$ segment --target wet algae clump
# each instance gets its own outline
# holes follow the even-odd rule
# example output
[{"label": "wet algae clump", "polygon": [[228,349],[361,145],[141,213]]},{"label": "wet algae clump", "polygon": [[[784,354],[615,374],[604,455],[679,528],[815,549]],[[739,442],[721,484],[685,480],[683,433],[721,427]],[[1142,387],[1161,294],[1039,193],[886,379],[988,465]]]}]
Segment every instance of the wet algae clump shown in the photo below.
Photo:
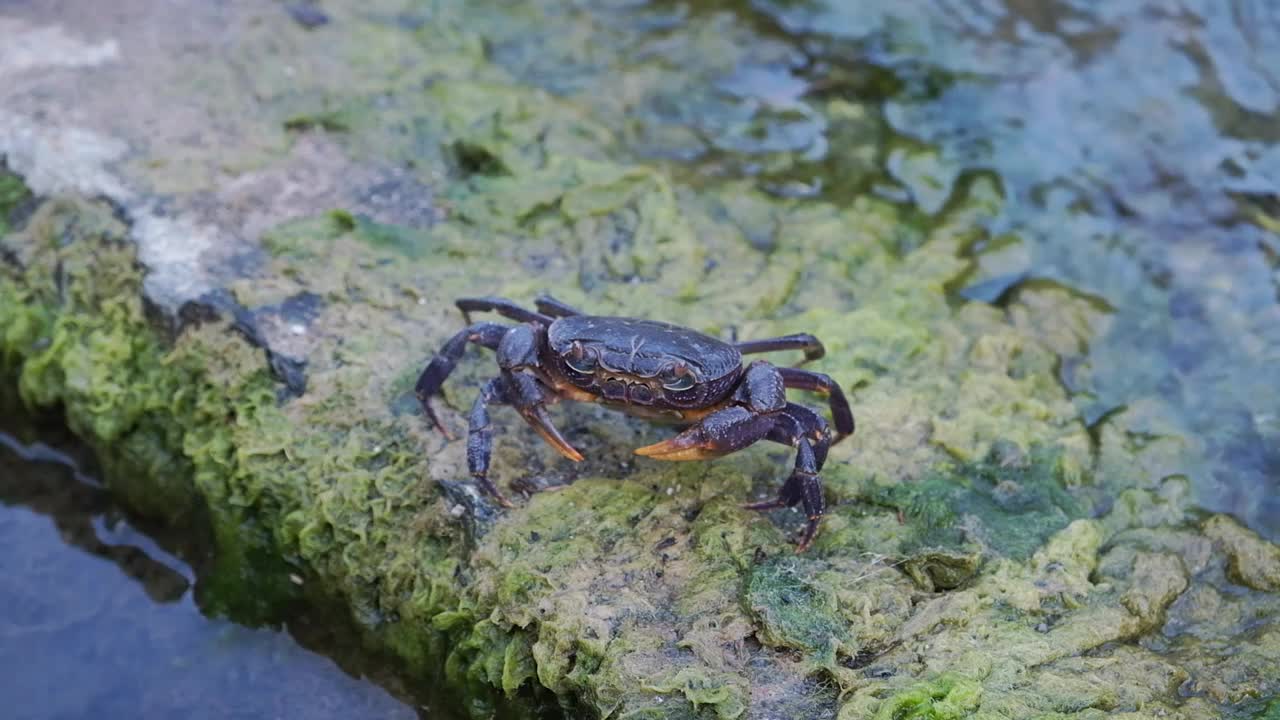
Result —
[{"label": "wet algae clump", "polygon": [[[1091,343],[1111,311],[1051,284],[1025,283],[992,303],[955,295],[975,274],[974,249],[1006,199],[990,177],[969,177],[927,215],[863,190],[870,178],[853,183],[845,200],[799,196],[730,172],[711,180],[638,155],[638,148],[686,149],[694,140],[674,122],[627,126],[605,94],[579,102],[516,77],[522,44],[484,42],[487,4],[445,5],[431,23],[351,24],[362,44],[414,40],[392,73],[380,54],[346,46],[358,82],[326,92],[323,112],[280,100],[276,120],[289,134],[331,132],[352,157],[403,160],[438,187],[430,222],[406,223],[339,206],[266,230],[252,275],[226,281],[227,303],[196,299],[175,317],[147,304],[131,228],[108,203],[54,195],[35,203],[15,176],[0,174],[0,203],[30,205],[0,243],[0,371],[4,392],[33,407],[58,407],[104,459],[112,489],[139,514],[209,529],[217,551],[198,588],[205,607],[250,622],[276,622],[299,603],[338,603],[408,686],[434,684],[452,695],[464,714],[633,718],[1207,718],[1272,712],[1280,674],[1276,547],[1226,516],[1201,517],[1180,467],[1194,448],[1144,433],[1142,407],[1124,408],[1090,425],[1063,383],[1063,359]],[[787,539],[803,522],[796,512],[748,513],[739,504],[775,493],[793,458],[776,447],[758,447],[711,462],[660,464],[630,454],[669,431],[588,406],[565,407],[556,421],[588,460],[566,464],[512,413],[496,409],[493,478],[520,501],[501,513],[467,485],[464,442],[447,442],[424,423],[411,388],[425,361],[464,323],[449,303],[459,295],[498,294],[524,302],[543,289],[594,312],[674,320],[710,333],[745,338],[811,331],[826,343],[827,355],[811,365],[850,389],[860,430],[834,449],[824,471],[830,515],[810,552],[795,556]],[[458,432],[480,381],[496,372],[491,356],[469,354],[444,390],[443,420]],[[831,122],[876,130],[864,107],[831,100]],[[273,356],[304,359],[305,391],[291,392]],[[767,178],[788,178],[786,132],[767,154]],[[681,88],[640,85],[650,111]],[[259,324],[246,333],[228,307],[246,308]],[[849,146],[850,161],[874,159],[876,148]],[[761,136],[738,126],[739,143]],[[569,83],[582,61],[557,76]]]}]

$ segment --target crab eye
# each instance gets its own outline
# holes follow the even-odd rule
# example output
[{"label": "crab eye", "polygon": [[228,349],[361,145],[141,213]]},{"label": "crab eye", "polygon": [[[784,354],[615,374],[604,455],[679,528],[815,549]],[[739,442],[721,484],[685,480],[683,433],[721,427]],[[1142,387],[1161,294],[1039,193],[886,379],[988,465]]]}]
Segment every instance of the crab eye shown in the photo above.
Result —
[{"label": "crab eye", "polygon": [[677,392],[687,390],[693,387],[696,383],[696,379],[691,371],[683,364],[678,364],[664,371],[661,375],[661,380],[665,389],[671,391]]},{"label": "crab eye", "polygon": [[594,353],[590,353],[578,343],[574,342],[569,351],[564,357],[566,364],[573,370],[582,374],[589,374],[593,373],[597,366],[597,359]]}]

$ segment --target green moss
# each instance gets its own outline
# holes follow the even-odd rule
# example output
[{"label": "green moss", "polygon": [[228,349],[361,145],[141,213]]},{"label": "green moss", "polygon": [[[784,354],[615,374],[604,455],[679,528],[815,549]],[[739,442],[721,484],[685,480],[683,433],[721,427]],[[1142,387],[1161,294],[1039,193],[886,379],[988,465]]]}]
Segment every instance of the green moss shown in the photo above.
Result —
[{"label": "green moss", "polygon": [[746,600],[761,625],[762,641],[771,645],[798,649],[827,656],[834,663],[836,650],[848,642],[847,628],[840,618],[834,593],[813,578],[816,569],[812,562],[796,558],[773,558],[752,567],[747,581]]},{"label": "green moss", "polygon": [[347,111],[341,110],[329,110],[292,116],[284,121],[283,126],[285,130],[296,132],[311,130],[322,130],[328,132],[346,132],[350,130],[351,120]]},{"label": "green moss", "polygon": [[261,241],[265,249],[277,257],[287,257],[297,261],[311,260],[324,251],[324,245],[350,229],[354,224],[354,220],[349,214],[342,211],[336,211],[328,214],[300,219],[274,227],[263,234]]},{"label": "green moss", "polygon": [[1262,707],[1252,716],[1253,720],[1280,720],[1280,697],[1272,700]]},{"label": "green moss", "polygon": [[[646,688],[658,693],[678,693],[688,700],[695,715],[700,707],[708,707],[714,711],[714,717],[724,720],[732,720],[743,715],[747,709],[747,694],[741,682],[734,682],[699,669],[683,668],[671,673],[666,673],[645,684]],[[671,717],[676,713],[682,713],[680,708],[663,712],[651,705],[645,713],[629,713],[628,717]]]},{"label": "green moss", "polygon": [[[885,129],[877,108],[831,101],[832,159],[849,180],[840,202],[779,198],[756,180],[807,178],[812,167],[772,152],[745,181],[633,161],[629,149],[685,142],[636,123],[604,93],[565,95],[534,89],[494,61],[539,41],[505,4],[442,3],[411,41],[390,23],[348,19],[341,41],[347,51],[330,113],[295,117],[294,126],[344,130],[334,141],[356,162],[400,165],[437,191],[431,228],[419,231],[339,209],[267,231],[268,261],[234,289],[250,306],[312,291],[325,305],[294,341],[308,360],[308,394],[282,403],[260,352],[216,322],[164,337],[146,324],[125,231],[101,206],[53,203],[15,244],[23,267],[0,280],[0,364],[30,405],[58,405],[107,458],[114,487],[136,507],[165,516],[207,511],[219,563],[200,583],[203,603],[246,618],[269,618],[294,601],[338,598],[373,646],[390,650],[403,677],[448,687],[472,717],[490,717],[503,702],[526,714],[547,703],[578,717],[738,718],[750,712],[819,718],[844,701],[843,717],[960,717],[981,705],[993,717],[1028,717],[1107,706],[1178,703],[1178,666],[1131,642],[1175,610],[1182,552],[1164,546],[1098,557],[1129,526],[1177,523],[1187,495],[1122,496],[1105,522],[1077,520],[1093,510],[1093,444],[1056,375],[1060,352],[1077,351],[1101,325],[1097,311],[1056,290],[1021,294],[1006,312],[983,303],[958,303],[951,290],[974,270],[969,250],[1003,200],[989,178],[962,182],[930,218],[865,194]],[[793,459],[775,447],[757,447],[707,463],[665,464],[634,458],[629,450],[668,431],[589,407],[566,408],[556,419],[589,458],[582,466],[564,463],[505,409],[494,408],[496,443],[492,474],[520,506],[473,524],[445,484],[466,482],[465,447],[425,429],[411,387],[427,358],[463,324],[450,302],[460,295],[501,294],[523,302],[545,289],[594,312],[671,320],[717,334],[752,338],[811,331],[826,343],[827,355],[811,365],[845,385],[859,418],[859,433],[833,448],[823,473],[831,512],[811,553],[794,558],[786,537],[802,520],[797,513],[749,514],[739,503],[776,492]],[[678,97],[688,74],[715,78],[764,47],[697,13],[688,20],[715,52],[672,44],[683,57],[628,72],[626,85],[647,100]],[[495,374],[492,358],[475,352],[462,361],[439,404],[446,423],[459,432],[479,381]],[[1104,434],[1108,491],[1133,486],[1135,449]],[[1273,641],[1263,639],[1238,655],[1248,692],[1261,687]],[[312,78],[255,75],[276,112]],[[915,148],[905,175],[921,187],[946,175],[931,149]],[[522,499],[521,485],[569,486]],[[1141,456],[1155,478],[1167,453]],[[1097,693],[1088,678],[1111,678],[1117,690]],[[1238,547],[1250,561],[1270,557],[1251,543]],[[575,63],[546,75],[573,78]],[[296,107],[270,121],[275,132]]]},{"label": "green moss", "polygon": [[1280,546],[1267,542],[1251,530],[1243,527],[1227,516],[1218,515],[1211,518],[1204,524],[1204,531],[1207,536],[1223,547],[1228,557],[1227,573],[1230,578],[1237,583],[1262,591],[1280,592]]},{"label": "green moss", "polygon": [[21,178],[7,170],[0,161],[0,237],[8,233],[11,216],[15,209],[30,199],[30,192]]},{"label": "green moss", "polygon": [[886,700],[875,714],[875,720],[957,720],[968,716],[979,707],[982,696],[982,688],[978,683],[958,677],[945,675],[928,682],[917,685]]},{"label": "green moss", "polygon": [[[253,423],[253,415],[274,403],[273,387],[265,368],[237,374],[229,387],[211,380],[206,357],[184,353],[182,347],[167,350],[144,316],[139,290],[141,279],[130,248],[123,239],[124,229],[109,208],[89,203],[53,201],[44,204],[24,229],[25,241],[16,244],[23,269],[8,268],[0,278],[0,354],[17,367],[17,392],[28,407],[61,407],[72,429],[91,443],[103,462],[113,489],[134,511],[174,525],[211,523],[218,550],[218,567],[202,579],[201,598],[209,608],[232,614],[247,623],[274,619],[293,595],[271,534],[257,529],[247,508],[207,502],[233,467],[234,444],[228,423]],[[232,341],[221,353],[255,352]]]},{"label": "green moss", "polygon": [[1018,559],[1026,559],[1053,534],[1075,519],[1086,515],[1090,502],[1065,486],[1061,466],[1061,456],[1055,451],[1037,447],[1030,455],[1003,459],[994,456],[983,462],[942,466],[917,482],[873,487],[867,498],[871,502],[900,510],[920,531],[902,550],[910,552],[919,547],[940,546],[961,549],[972,543],[1001,555]]}]

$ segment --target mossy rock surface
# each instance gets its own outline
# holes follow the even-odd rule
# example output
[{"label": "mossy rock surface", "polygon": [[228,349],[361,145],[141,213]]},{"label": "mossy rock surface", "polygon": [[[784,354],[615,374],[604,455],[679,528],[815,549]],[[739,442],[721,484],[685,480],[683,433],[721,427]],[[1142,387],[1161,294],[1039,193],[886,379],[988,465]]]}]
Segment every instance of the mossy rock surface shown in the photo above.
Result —
[{"label": "mossy rock surface", "polygon": [[[673,123],[638,132],[607,96],[537,89],[482,41],[504,14],[438,2],[432,12],[373,4],[405,15],[335,10],[346,36],[323,39],[276,16],[235,36],[250,59],[286,48],[304,58],[328,41],[345,63],[257,77],[255,114],[229,78],[207,69],[198,89],[228,102],[245,138],[218,160],[239,179],[224,183],[203,151],[149,165],[120,157],[73,182],[41,168],[60,159],[24,154],[0,180],[0,293],[0,372],[6,393],[33,407],[58,407],[104,459],[113,489],[136,513],[210,528],[218,554],[199,584],[204,607],[250,622],[276,622],[297,603],[337,601],[407,683],[440,683],[472,718],[563,709],[572,717],[699,718],[1225,717],[1280,691],[1279,549],[1226,516],[1198,517],[1186,477],[1159,470],[1186,465],[1194,446],[1088,427],[1060,376],[1062,358],[1087,345],[1109,322],[1109,308],[1052,284],[1027,284],[1001,306],[956,296],[975,270],[971,249],[1005,200],[993,180],[972,178],[928,216],[867,191],[860,179],[845,200],[788,196],[750,176],[694,176],[638,150],[693,142]],[[671,431],[589,406],[565,406],[556,421],[588,460],[568,464],[511,413],[498,408],[492,478],[519,500],[514,510],[498,510],[467,483],[464,442],[448,442],[425,423],[411,389],[426,360],[463,324],[454,297],[499,294],[526,303],[543,290],[591,311],[675,321],[717,336],[747,338],[809,331],[825,341],[827,356],[811,365],[845,385],[858,417],[858,433],[835,447],[823,473],[830,513],[808,554],[793,553],[799,513],[752,514],[739,505],[773,494],[793,463],[789,451],[763,445],[711,462],[663,464],[630,453]],[[440,402],[444,423],[458,433],[479,383],[496,371],[491,355],[475,349],[463,361]],[[858,168],[886,142],[864,107],[833,99],[821,109],[830,124],[864,129],[837,150]],[[289,201],[254,197],[256,188],[299,188],[295,170],[338,174],[332,187]],[[694,23],[732,66],[736,25],[710,16]],[[671,74],[630,71],[647,103],[681,93]],[[172,195],[169,214],[155,188]]]}]

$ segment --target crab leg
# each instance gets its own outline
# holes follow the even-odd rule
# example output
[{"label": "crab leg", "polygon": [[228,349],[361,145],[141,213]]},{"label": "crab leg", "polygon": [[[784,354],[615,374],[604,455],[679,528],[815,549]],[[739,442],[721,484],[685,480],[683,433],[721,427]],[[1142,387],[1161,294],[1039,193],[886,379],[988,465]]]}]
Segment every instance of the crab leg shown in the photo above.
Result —
[{"label": "crab leg", "polygon": [[635,454],[660,460],[675,461],[697,460],[717,457],[739,450],[767,437],[775,422],[771,415],[761,415],[746,407],[734,405],[714,412],[674,437],[664,441],[635,449]]},{"label": "crab leg", "polygon": [[827,396],[829,406],[837,433],[832,443],[838,442],[855,431],[855,421],[852,411],[840,385],[826,374],[795,368],[777,368],[786,387],[811,391]]},{"label": "crab leg", "polygon": [[[785,401],[785,392],[789,375],[805,389],[834,388],[833,397],[838,393],[838,386],[816,373],[778,368],[763,362],[755,362],[749,367],[733,399],[735,404],[713,412],[671,439],[635,450],[637,454],[663,460],[690,460],[714,457],[746,447],[763,438],[794,447],[797,453],[794,469],[774,500],[744,505],[746,509],[765,510],[802,504],[808,520],[797,547],[798,552],[804,551],[812,542],[825,511],[825,505],[819,473],[826,459],[832,440],[830,428],[822,416],[806,407]],[[833,410],[838,422],[853,421],[845,403],[844,412]]]},{"label": "crab leg", "polygon": [[545,315],[553,317],[569,317],[583,314],[582,312],[546,294],[538,296],[535,300],[535,305],[538,311]]},{"label": "crab leg", "polygon": [[541,437],[564,456],[576,461],[584,460],[582,455],[574,449],[552,424],[545,409],[544,394],[537,380],[529,375],[505,372],[502,376],[487,381],[477,396],[470,413],[467,443],[467,460],[470,473],[483,492],[489,494],[503,507],[512,507],[511,503],[488,477],[493,441],[493,431],[488,410],[490,404],[512,405]]},{"label": "crab leg", "polygon": [[455,301],[455,305],[463,312],[465,318],[470,322],[470,312],[491,311],[518,322],[533,322],[547,325],[552,322],[552,318],[542,314],[522,308],[513,301],[503,298],[490,296],[477,298],[462,298]]},{"label": "crab leg", "polygon": [[430,402],[431,397],[438,394],[444,382],[456,366],[469,342],[474,343],[493,350],[497,350],[504,334],[510,329],[506,326],[489,322],[480,322],[471,325],[453,336],[430,362],[418,378],[415,388],[415,392],[429,421],[448,439],[454,438],[438,418]]},{"label": "crab leg", "polygon": [[801,553],[811,544],[825,511],[825,502],[819,473],[824,463],[831,440],[830,430],[822,417],[805,407],[789,402],[786,410],[779,414],[778,421],[768,435],[769,440],[797,448],[795,467],[775,499],[743,505],[744,509],[767,510],[793,506],[802,502],[807,519],[806,526],[796,550]]},{"label": "crab leg", "polygon": [[823,357],[825,353],[825,348],[817,338],[807,332],[779,337],[739,342],[735,345],[741,354],[749,354],[797,349],[804,350],[805,356],[803,362],[809,362]]},{"label": "crab leg", "polygon": [[469,418],[469,427],[467,441],[467,460],[470,473],[483,492],[488,494],[504,507],[513,507],[512,503],[504,496],[488,477],[488,472],[492,449],[492,438],[493,432],[488,412],[488,405],[492,403],[505,404],[509,402],[509,392],[504,378],[498,377],[487,381],[482,387],[473,404]]}]

